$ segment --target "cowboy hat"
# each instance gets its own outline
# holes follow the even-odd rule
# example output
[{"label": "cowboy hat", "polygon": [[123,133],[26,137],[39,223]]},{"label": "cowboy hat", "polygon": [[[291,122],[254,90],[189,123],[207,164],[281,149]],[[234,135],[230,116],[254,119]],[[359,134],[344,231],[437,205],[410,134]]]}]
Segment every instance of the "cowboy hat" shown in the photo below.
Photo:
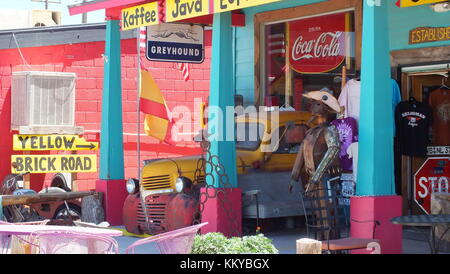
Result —
[{"label": "cowboy hat", "polygon": [[334,111],[337,113],[341,113],[341,108],[337,100],[334,96],[329,93],[325,91],[311,91],[309,92],[303,95],[303,96],[309,99],[320,101],[327,105],[329,107]]}]

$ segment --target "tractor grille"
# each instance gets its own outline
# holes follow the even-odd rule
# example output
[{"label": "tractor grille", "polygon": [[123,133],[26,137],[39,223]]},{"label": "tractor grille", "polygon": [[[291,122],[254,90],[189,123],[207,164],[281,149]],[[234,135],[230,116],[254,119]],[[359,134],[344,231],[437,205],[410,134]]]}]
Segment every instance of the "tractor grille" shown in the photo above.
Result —
[{"label": "tractor grille", "polygon": [[[151,225],[151,230],[147,232],[154,233],[158,233],[165,230],[166,216],[165,212],[167,204],[164,197],[158,196],[154,195],[156,196],[151,196],[147,197],[146,202],[146,207],[149,221]],[[137,211],[137,223],[142,224],[145,229],[145,224],[146,220],[144,211],[140,202]]]},{"label": "tractor grille", "polygon": [[144,189],[147,190],[153,191],[163,189],[167,189],[172,187],[171,185],[172,179],[170,175],[159,175],[161,176],[156,176],[144,177],[143,180],[142,184]]},{"label": "tractor grille", "polygon": [[197,182],[197,183],[202,184],[206,182],[205,177],[206,176],[199,176],[196,178]]}]

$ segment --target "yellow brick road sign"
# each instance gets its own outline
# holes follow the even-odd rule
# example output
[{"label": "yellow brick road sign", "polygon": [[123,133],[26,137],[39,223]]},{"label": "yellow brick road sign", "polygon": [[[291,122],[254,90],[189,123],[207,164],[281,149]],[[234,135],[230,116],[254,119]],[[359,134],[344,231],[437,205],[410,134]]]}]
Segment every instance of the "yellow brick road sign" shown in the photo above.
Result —
[{"label": "yellow brick road sign", "polygon": [[38,151],[61,150],[67,151],[90,150],[98,150],[98,142],[88,142],[83,138],[76,135],[17,135],[17,134],[13,136],[13,149],[16,151]]},{"label": "yellow brick road sign", "polygon": [[97,172],[97,155],[11,155],[12,168],[11,172],[15,174],[28,172],[33,173],[76,173]]},{"label": "yellow brick road sign", "polygon": [[400,7],[409,7],[422,5],[431,4],[448,1],[446,0],[399,0],[399,3],[398,3]]}]

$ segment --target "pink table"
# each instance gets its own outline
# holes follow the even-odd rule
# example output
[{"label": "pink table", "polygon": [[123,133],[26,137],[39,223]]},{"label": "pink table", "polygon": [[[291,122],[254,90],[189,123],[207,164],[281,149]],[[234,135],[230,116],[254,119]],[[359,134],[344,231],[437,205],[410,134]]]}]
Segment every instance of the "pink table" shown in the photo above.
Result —
[{"label": "pink table", "polygon": [[84,227],[70,226],[65,226],[43,225],[0,225],[0,234],[17,235],[28,235],[36,231],[48,230],[55,231],[72,231],[90,233],[99,235],[110,236],[121,236],[123,235],[122,231],[110,229]]},{"label": "pink table", "polygon": [[[6,253],[10,252],[16,254],[17,251],[12,251],[10,247],[11,241],[11,235],[17,236],[21,235],[22,236],[30,235],[34,232],[41,231],[68,231],[88,233],[104,236],[114,237],[123,235],[122,231],[110,229],[102,228],[81,227],[73,226],[65,226],[43,225],[13,225],[0,225],[0,241],[1,253]],[[21,252],[18,253],[22,254]]]}]

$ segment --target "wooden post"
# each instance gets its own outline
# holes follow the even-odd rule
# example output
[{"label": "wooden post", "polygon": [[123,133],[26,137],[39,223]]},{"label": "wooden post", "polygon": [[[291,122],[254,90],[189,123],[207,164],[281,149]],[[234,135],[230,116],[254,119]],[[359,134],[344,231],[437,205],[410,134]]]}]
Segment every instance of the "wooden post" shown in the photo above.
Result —
[{"label": "wooden post", "polygon": [[312,239],[307,238],[303,238],[296,241],[297,252],[295,253],[300,254],[322,254],[322,243],[323,242]]}]

